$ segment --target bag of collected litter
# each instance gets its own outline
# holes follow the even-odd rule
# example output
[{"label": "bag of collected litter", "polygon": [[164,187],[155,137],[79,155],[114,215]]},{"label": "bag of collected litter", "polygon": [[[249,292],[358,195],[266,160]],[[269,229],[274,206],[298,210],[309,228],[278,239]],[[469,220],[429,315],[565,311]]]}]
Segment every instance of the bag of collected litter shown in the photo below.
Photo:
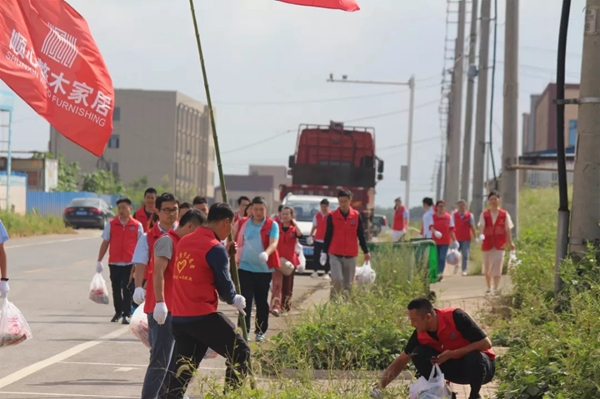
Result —
[{"label": "bag of collected litter", "polygon": [[0,299],[0,348],[8,346],[13,346],[32,338],[31,330],[26,320],[18,308],[6,298]]},{"label": "bag of collected litter", "polygon": [[360,285],[365,285],[372,284],[375,280],[376,276],[376,272],[370,267],[370,262],[366,262],[361,266],[356,268],[355,281]]},{"label": "bag of collected litter", "polygon": [[434,365],[428,380],[422,376],[414,383],[410,386],[409,393],[410,399],[452,399],[452,393],[445,382],[444,376],[438,365]]},{"label": "bag of collected litter", "polygon": [[143,312],[145,302],[138,306],[132,316],[130,321],[129,328],[130,332],[143,343],[146,347],[150,348],[148,333],[148,328],[147,315]]},{"label": "bag of collected litter", "polygon": [[511,251],[509,257],[508,268],[513,268],[519,265],[521,262],[518,258],[516,252],[515,250]]},{"label": "bag of collected litter", "polygon": [[450,249],[452,250],[449,250],[446,256],[446,263],[453,266],[459,265],[461,263],[462,257],[461,253],[455,249]]},{"label": "bag of collected litter", "polygon": [[105,280],[103,278],[101,273],[96,273],[92,280],[90,284],[90,290],[89,299],[94,302],[100,304],[104,304],[109,305],[109,300],[107,288]]},{"label": "bag of collected litter", "polygon": [[300,264],[296,267],[296,273],[300,274],[305,272],[306,268],[306,260],[303,249],[303,246],[298,242],[296,245],[296,252],[298,255]]}]

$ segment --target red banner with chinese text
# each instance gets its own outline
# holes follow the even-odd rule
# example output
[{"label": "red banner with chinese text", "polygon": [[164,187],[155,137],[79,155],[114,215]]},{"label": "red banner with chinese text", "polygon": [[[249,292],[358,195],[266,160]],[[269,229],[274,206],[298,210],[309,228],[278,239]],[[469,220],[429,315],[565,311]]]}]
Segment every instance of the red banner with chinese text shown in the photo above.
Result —
[{"label": "red banner with chinese text", "polygon": [[0,78],[18,95],[65,137],[97,156],[102,155],[113,128],[114,88],[107,67],[84,18],[63,0],[0,0]]},{"label": "red banner with chinese text", "polygon": [[360,9],[356,1],[354,0],[277,0],[282,2],[297,5],[308,6],[324,8],[335,9],[341,10],[349,12],[359,11]]}]

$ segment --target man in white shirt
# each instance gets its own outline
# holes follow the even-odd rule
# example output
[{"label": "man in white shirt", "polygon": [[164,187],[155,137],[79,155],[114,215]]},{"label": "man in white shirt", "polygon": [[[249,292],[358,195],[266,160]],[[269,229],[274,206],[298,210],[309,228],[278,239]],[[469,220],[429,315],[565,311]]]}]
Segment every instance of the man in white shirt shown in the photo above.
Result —
[{"label": "man in white shirt", "polygon": [[429,197],[425,197],[422,202],[423,209],[425,211],[422,218],[422,222],[421,237],[424,238],[432,238],[432,234],[431,227],[434,222],[433,218],[434,212],[434,206],[433,199]]},{"label": "man in white shirt", "polygon": [[7,258],[5,249],[4,244],[9,240],[9,236],[1,220],[0,223],[0,298],[6,297],[9,291],[7,263]]}]

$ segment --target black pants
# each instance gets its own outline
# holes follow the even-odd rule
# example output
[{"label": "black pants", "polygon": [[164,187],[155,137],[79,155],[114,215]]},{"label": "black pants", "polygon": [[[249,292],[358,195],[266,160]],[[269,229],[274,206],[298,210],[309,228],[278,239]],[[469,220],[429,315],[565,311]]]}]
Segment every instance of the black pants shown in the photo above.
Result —
[{"label": "black pants", "polygon": [[[324,243],[320,242],[314,241],[314,249],[312,261],[313,261],[313,267],[315,272],[319,271],[322,266],[321,266],[320,262],[320,258],[321,252],[322,252],[324,247]],[[327,261],[324,267],[325,274],[331,273],[330,272],[330,267],[329,256],[327,256]]]},{"label": "black pants", "polygon": [[119,314],[125,316],[131,316],[132,300],[133,293],[129,283],[129,279],[133,265],[119,266],[109,264],[110,275],[113,297],[113,302],[115,310],[115,314]]},{"label": "black pants", "polygon": [[249,368],[248,364],[250,359],[250,348],[241,335],[235,332],[235,326],[223,313],[213,313],[199,320],[185,323],[172,323],[173,334],[175,339],[177,355],[176,359],[176,374],[168,377],[168,399],[179,399],[183,398],[192,377],[196,371],[208,348],[212,349],[227,360],[226,378],[225,382],[226,390],[241,386]]},{"label": "black pants", "polygon": [[[456,384],[465,385],[470,385],[471,388],[470,399],[475,399],[479,398],[479,394],[482,386],[488,383],[493,379],[495,372],[495,363],[487,355],[480,352],[471,352],[464,357],[459,359],[451,359],[440,365],[442,371],[446,380]],[[413,352],[415,354],[412,359],[414,365],[420,375],[429,378],[432,368],[431,358],[440,354],[430,346],[417,346]]]},{"label": "black pants", "polygon": [[246,299],[245,317],[246,327],[250,333],[252,305],[254,300],[256,304],[257,312],[255,323],[255,334],[266,333],[268,328],[269,308],[268,298],[272,273],[256,273],[243,270],[239,270],[239,279],[242,296]]}]

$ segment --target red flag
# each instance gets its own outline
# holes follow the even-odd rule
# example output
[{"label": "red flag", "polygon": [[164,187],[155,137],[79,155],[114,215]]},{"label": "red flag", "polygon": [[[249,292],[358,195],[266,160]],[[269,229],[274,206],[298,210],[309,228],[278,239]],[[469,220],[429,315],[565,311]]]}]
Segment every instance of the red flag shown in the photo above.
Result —
[{"label": "red flag", "polygon": [[101,156],[113,130],[112,118],[114,102],[114,88],[106,65],[83,17],[63,0],[0,0],[0,78],[18,95],[65,137],[97,156]]},{"label": "red flag", "polygon": [[345,11],[352,12],[360,10],[358,5],[355,0],[277,0],[282,2],[297,5],[308,6],[326,8],[333,9],[337,9]]}]

